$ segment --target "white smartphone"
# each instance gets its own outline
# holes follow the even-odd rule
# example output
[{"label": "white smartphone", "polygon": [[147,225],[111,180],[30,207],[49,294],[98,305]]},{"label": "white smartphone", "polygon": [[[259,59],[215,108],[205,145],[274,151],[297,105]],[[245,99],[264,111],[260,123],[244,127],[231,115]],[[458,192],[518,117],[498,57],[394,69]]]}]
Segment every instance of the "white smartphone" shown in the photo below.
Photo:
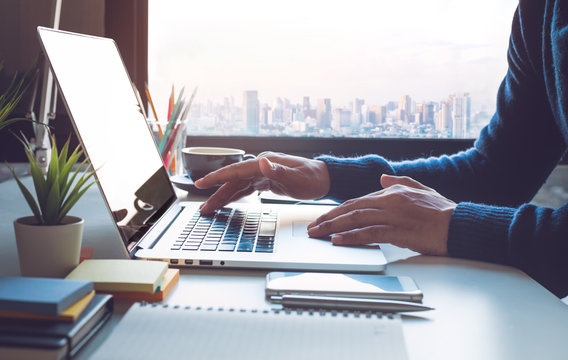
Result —
[{"label": "white smartphone", "polygon": [[291,295],[302,295],[350,297],[377,299],[383,299],[418,302],[422,302],[423,294],[412,278],[403,276],[394,276],[363,274],[319,273],[313,272],[269,272],[266,277],[265,294],[268,299],[274,296]]}]

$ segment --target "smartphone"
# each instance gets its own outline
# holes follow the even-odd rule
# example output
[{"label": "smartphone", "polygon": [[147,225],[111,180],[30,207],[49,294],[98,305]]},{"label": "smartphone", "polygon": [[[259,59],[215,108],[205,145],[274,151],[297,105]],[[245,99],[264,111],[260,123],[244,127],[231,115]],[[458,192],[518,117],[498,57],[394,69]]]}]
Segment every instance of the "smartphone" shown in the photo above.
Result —
[{"label": "smartphone", "polygon": [[269,272],[266,277],[265,293],[268,300],[273,296],[292,295],[302,295],[351,297],[375,299],[383,299],[418,302],[422,302],[423,294],[412,278],[403,276],[393,276],[366,274],[317,273],[313,272]]}]

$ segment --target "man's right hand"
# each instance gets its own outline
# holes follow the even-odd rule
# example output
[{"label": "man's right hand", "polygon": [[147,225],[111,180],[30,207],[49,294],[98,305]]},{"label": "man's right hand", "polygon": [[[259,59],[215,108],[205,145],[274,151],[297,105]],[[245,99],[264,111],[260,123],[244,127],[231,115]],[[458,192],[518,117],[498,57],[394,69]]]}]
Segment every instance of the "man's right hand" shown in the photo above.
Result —
[{"label": "man's right hand", "polygon": [[303,200],[321,198],[329,193],[330,181],[327,165],[323,161],[304,158],[280,153],[264,152],[254,159],[232,164],[210,173],[195,182],[195,186],[200,189],[205,189],[215,186],[221,186],[208,200],[201,205],[201,213],[207,214],[228,204],[252,193],[257,190],[262,191],[270,190],[277,194],[284,195]]}]

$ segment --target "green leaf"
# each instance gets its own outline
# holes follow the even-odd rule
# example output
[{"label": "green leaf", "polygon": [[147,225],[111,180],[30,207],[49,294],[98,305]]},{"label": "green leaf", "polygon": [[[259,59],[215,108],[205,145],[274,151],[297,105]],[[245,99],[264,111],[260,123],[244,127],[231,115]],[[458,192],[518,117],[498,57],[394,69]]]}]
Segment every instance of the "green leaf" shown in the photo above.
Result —
[{"label": "green leaf", "polygon": [[65,198],[69,189],[75,178],[74,176],[69,180],[69,175],[71,171],[77,162],[79,158],[82,153],[79,146],[78,146],[70,156],[66,162],[62,167],[60,166],[61,175],[61,179],[62,189],[61,187],[62,198]]},{"label": "green leaf", "polygon": [[[66,164],[68,153],[69,142],[69,138],[68,138],[61,150],[59,154],[58,160],[59,164],[58,165],[59,169],[63,170]],[[62,171],[60,173],[60,177],[63,177],[63,173]],[[61,178],[60,181],[62,180]]]},{"label": "green leaf", "polygon": [[60,215],[59,221],[61,221],[68,212],[82,196],[92,185],[96,183],[96,181],[93,181],[87,185],[80,191],[76,193],[69,197],[62,209]]},{"label": "green leaf", "polygon": [[58,153],[54,137],[52,135],[52,142],[51,157],[47,173],[47,183],[49,188],[51,189],[54,185],[59,174],[59,170]]},{"label": "green leaf", "polygon": [[46,212],[44,213],[44,217],[46,224],[50,225],[54,225],[58,224],[58,220],[60,212],[61,204],[61,199],[60,194],[59,187],[56,180],[53,185],[50,189],[48,197],[47,202]]},{"label": "green leaf", "polygon": [[44,222],[41,216],[40,211],[36,202],[33,196],[30,192],[20,180],[13,169],[12,168],[8,166],[8,167],[11,172],[27,202],[35,217],[39,224],[43,224]]}]

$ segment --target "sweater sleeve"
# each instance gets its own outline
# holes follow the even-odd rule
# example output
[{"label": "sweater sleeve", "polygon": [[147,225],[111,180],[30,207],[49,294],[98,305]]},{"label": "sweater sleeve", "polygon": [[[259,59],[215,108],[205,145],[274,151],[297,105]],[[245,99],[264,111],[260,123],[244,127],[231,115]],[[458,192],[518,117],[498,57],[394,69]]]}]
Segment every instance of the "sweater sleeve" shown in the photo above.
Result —
[{"label": "sweater sleeve", "polygon": [[525,204],[518,208],[511,208],[469,203],[460,203],[453,212],[448,235],[448,251],[451,256],[488,261],[514,266],[524,271],[544,286],[558,297],[564,297],[568,295],[568,203],[555,210],[548,208]]},{"label": "sweater sleeve", "polygon": [[323,155],[316,158],[325,162],[329,171],[330,179],[330,189],[327,198],[342,202],[349,199],[359,197],[364,195],[381,189],[380,182],[380,177],[383,173],[390,174],[394,174],[393,170],[389,163],[382,157],[377,155],[369,155],[357,158],[340,158],[327,155]]},{"label": "sweater sleeve", "polygon": [[[565,17],[549,15],[555,10],[560,11],[554,0],[539,2],[521,0],[514,17],[508,53],[509,69],[498,91],[497,110],[489,125],[483,129],[473,148],[457,154],[410,161],[390,162],[379,156],[372,156],[356,159],[342,159],[321,157],[328,165],[332,179],[330,197],[344,199],[381,189],[377,178],[383,173],[409,176],[434,189],[458,204],[452,215],[448,236],[448,252],[452,256],[495,262],[514,266],[523,270],[559,297],[568,296],[568,203],[556,210],[528,204],[554,168],[566,150],[567,131],[562,132],[568,123],[563,109],[568,107],[567,100],[549,97],[559,95],[550,88],[566,89],[566,81],[560,84],[556,75],[545,71],[559,72],[563,67],[557,66],[555,57],[561,56],[551,50],[560,47],[550,35],[557,28],[568,28],[566,24],[550,24],[555,18],[557,22]],[[568,43],[568,32],[564,31],[564,39],[555,40]],[[339,187],[351,187],[347,191]]]}]

